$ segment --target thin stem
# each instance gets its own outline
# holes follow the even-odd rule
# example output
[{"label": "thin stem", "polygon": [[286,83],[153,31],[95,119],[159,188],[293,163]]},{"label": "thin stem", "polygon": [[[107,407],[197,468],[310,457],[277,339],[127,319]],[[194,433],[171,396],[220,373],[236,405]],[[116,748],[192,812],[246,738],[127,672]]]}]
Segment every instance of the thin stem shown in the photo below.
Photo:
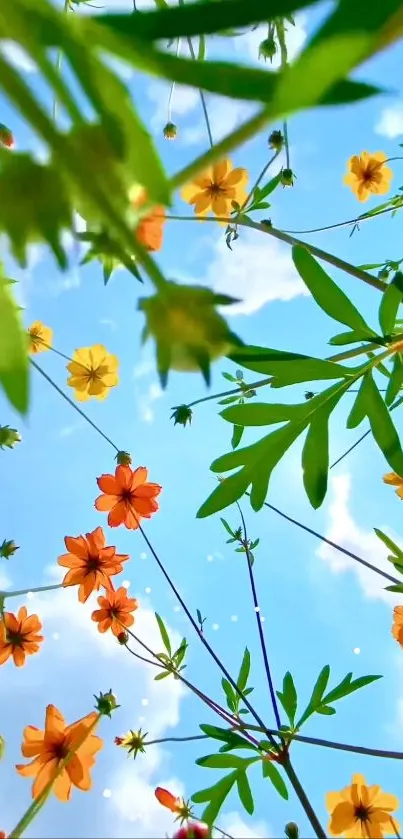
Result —
[{"label": "thin stem", "polygon": [[[167,117],[167,122],[170,124],[171,120],[172,100],[176,85],[175,81],[172,81],[171,87],[168,100]],[[176,51],[176,57],[178,57],[180,51],[181,41],[180,36],[177,40]]]},{"label": "thin stem", "polygon": [[[375,278],[362,269],[356,267],[336,256],[305,242],[299,240],[273,227],[263,223],[255,222],[244,216],[237,223],[242,226],[257,230],[286,243],[292,246],[299,245],[306,248],[311,254],[373,287],[382,292],[386,289],[386,284]],[[209,222],[223,222],[229,224],[233,223],[232,217],[215,217],[205,216],[202,221]],[[201,221],[197,216],[189,216],[167,215],[168,219],[179,221]]]},{"label": "thin stem", "polygon": [[379,215],[392,212],[400,208],[400,207],[389,206],[391,207],[384,208],[370,214],[365,214],[345,221],[316,228],[299,230],[283,230],[282,232],[294,235],[306,235],[308,234],[322,232],[355,224],[375,218]]},{"label": "thin stem", "polygon": [[194,736],[180,737],[175,737],[161,738],[153,740],[148,741],[144,741],[143,745],[146,746],[157,744],[172,742],[188,742],[202,740],[206,739],[210,739],[208,735],[192,735]]},{"label": "thin stem", "polygon": [[270,695],[271,702],[276,722],[277,728],[281,729],[281,720],[279,714],[273,682],[269,663],[267,651],[261,620],[260,612],[252,565],[252,559],[250,553],[245,520],[240,504],[236,502],[240,514],[244,536],[242,542],[245,549],[250,583],[260,643]]},{"label": "thin stem", "polygon": [[15,597],[24,595],[29,593],[33,594],[43,592],[55,590],[63,588],[63,583],[52,585],[26,589],[18,590],[10,592],[6,592],[0,591],[0,595],[4,600],[11,597]]},{"label": "thin stem", "polygon": [[[204,397],[187,404],[189,408],[202,403],[223,397],[240,393],[240,395],[243,391],[242,387],[239,387],[229,390]],[[252,390],[260,388],[271,384],[273,377],[269,377],[246,385],[248,390]]]},{"label": "thin stem", "polygon": [[[278,19],[275,23],[277,38],[280,46],[281,70],[284,71],[288,64],[288,58],[284,23],[283,19]],[[284,120],[283,125],[284,146],[286,158],[286,168],[290,170],[290,153],[289,148],[288,127],[287,120]]]},{"label": "thin stem", "polygon": [[301,784],[289,759],[283,763],[283,767],[306,814],[318,839],[327,839],[326,835]]},{"label": "thin stem", "polygon": [[120,450],[107,435],[104,434],[101,430],[58,386],[38,364],[31,358],[30,363],[48,382],[70,405],[88,423],[114,448],[116,452],[119,452]]},{"label": "thin stem", "polygon": [[400,839],[400,835],[397,828],[396,824],[392,816],[389,816],[390,821],[392,826],[393,832],[394,832],[397,839]]},{"label": "thin stem", "polygon": [[[205,96],[203,91],[199,89],[200,100],[206,126],[210,148],[214,148],[214,144],[212,135],[211,126],[208,114]],[[190,54],[193,60],[197,60],[193,46],[190,36],[187,36],[187,42]],[[184,5],[181,1],[178,5]]]},{"label": "thin stem", "polygon": [[276,151],[275,153],[265,165],[262,169],[253,185],[250,190],[249,193],[241,206],[237,215],[234,220],[235,225],[239,217],[253,196],[255,191],[264,177],[269,168],[279,155],[279,151]]},{"label": "thin stem", "polygon": [[[263,722],[247,698],[233,679],[205,637],[200,631],[200,629],[182,598],[149,540],[139,521],[138,528],[142,535],[158,566],[189,620],[202,643],[224,675],[230,683],[258,724],[264,727]],[[277,745],[272,737],[272,745]]]},{"label": "thin stem", "polygon": [[[372,571],[383,577],[394,584],[400,584],[402,581],[377,568],[362,558],[350,551],[346,549],[302,523],[298,521],[269,503],[265,501],[263,505],[275,512],[286,520],[294,524],[298,527],[309,533],[330,546]],[[246,494],[251,495],[248,491]]]}]

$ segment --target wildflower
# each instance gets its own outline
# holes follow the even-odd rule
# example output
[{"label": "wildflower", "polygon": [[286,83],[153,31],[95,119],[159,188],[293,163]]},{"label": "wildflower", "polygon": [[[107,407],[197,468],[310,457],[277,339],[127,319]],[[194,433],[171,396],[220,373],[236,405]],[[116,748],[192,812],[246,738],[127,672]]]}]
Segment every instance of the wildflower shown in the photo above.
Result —
[{"label": "wildflower", "polygon": [[268,141],[269,147],[276,151],[280,151],[284,144],[284,138],[282,132],[279,130],[274,130],[269,136]]},{"label": "wildflower", "polygon": [[269,58],[271,63],[273,58],[277,51],[277,46],[273,36],[264,39],[259,45],[258,56],[260,58],[264,58],[265,62]]},{"label": "wildflower", "polygon": [[[197,177],[190,183],[184,186],[181,193],[182,199],[189,204],[194,204],[195,215],[206,216],[210,211],[217,216],[229,216],[233,208],[232,202],[237,202],[241,207],[247,199],[246,185],[248,178],[248,174],[245,168],[233,168],[232,162],[228,159],[224,159],[211,167]],[[227,224],[225,220],[222,224]]]},{"label": "wildflower", "polygon": [[11,149],[15,147],[15,142],[13,134],[11,130],[4,124],[0,122],[0,144],[6,147]]},{"label": "wildflower", "polygon": [[328,828],[330,835],[347,837],[347,839],[367,839],[371,837],[375,839],[381,839],[385,834],[389,835],[400,832],[398,822],[393,819],[395,831],[392,826],[391,813],[399,807],[399,802],[396,796],[383,792],[378,785],[367,786],[364,776],[360,774],[353,775],[351,786],[346,787],[339,792],[329,792],[326,797],[326,805],[331,817]]},{"label": "wildflower", "polygon": [[165,126],[163,130],[163,134],[166,139],[171,140],[176,138],[177,136],[178,130],[177,132],[177,127],[174,123],[170,122],[168,122]]},{"label": "wildflower", "polygon": [[134,617],[131,613],[138,608],[138,603],[136,599],[127,597],[127,589],[122,586],[116,591],[112,589],[106,592],[105,595],[98,598],[98,603],[101,608],[96,610],[92,613],[92,620],[98,623],[98,628],[99,632],[104,633],[111,628],[113,634],[117,637],[122,633],[122,625],[129,628],[134,622]]},{"label": "wildflower", "polygon": [[201,370],[207,384],[210,379],[210,362],[230,352],[237,346],[243,345],[240,339],[230,330],[226,321],[216,309],[218,305],[222,306],[237,302],[234,298],[221,294],[217,294],[206,287],[179,285],[171,281],[166,283],[163,293],[157,292],[154,296],[139,300],[139,308],[145,313],[146,321],[144,338],[152,336],[156,342],[157,358],[161,383],[165,386],[169,369],[184,371]]},{"label": "wildflower", "polygon": [[116,466],[115,475],[109,474],[104,474],[97,478],[97,484],[103,494],[96,499],[95,508],[99,511],[108,512],[108,526],[115,527],[124,524],[127,529],[137,529],[142,518],[151,518],[152,514],[158,510],[158,505],[155,499],[162,489],[158,484],[147,482],[148,470],[144,467],[139,467],[133,471],[130,466]]},{"label": "wildflower", "polygon": [[403,646],[403,606],[396,606],[394,609],[393,619],[392,634],[402,648]]},{"label": "wildflower", "polygon": [[13,448],[16,443],[21,442],[21,436],[17,430],[8,426],[0,426],[0,449],[4,449],[4,447]]},{"label": "wildflower", "polygon": [[41,321],[36,321],[31,324],[27,331],[28,335],[28,351],[33,354],[36,354],[51,349],[53,337],[53,330],[49,327],[45,326]]},{"label": "wildflower", "polygon": [[294,185],[294,181],[295,175],[291,169],[287,168],[286,168],[281,171],[281,175],[280,180],[283,186],[292,186]]},{"label": "wildflower", "polygon": [[173,839],[208,839],[210,836],[210,828],[205,823],[199,823],[193,822],[186,825],[187,826],[182,826],[174,835]]},{"label": "wildflower", "polygon": [[132,460],[131,456],[128,452],[121,450],[123,451],[119,451],[115,457],[115,461],[116,460],[118,465],[129,466],[131,466]]},{"label": "wildflower", "polygon": [[39,651],[40,644],[44,639],[42,635],[38,634],[42,629],[42,626],[37,615],[33,614],[28,616],[26,606],[19,607],[18,616],[10,612],[4,612],[3,619],[0,623],[0,665],[5,663],[12,655],[15,666],[19,667],[24,665],[26,655],[31,655]]},{"label": "wildflower", "polygon": [[183,821],[187,820],[192,814],[188,803],[184,801],[184,798],[176,797],[170,792],[162,787],[157,787],[155,790],[155,796],[161,805],[169,809],[172,813],[177,814],[178,818]]},{"label": "wildflower", "polygon": [[108,716],[110,719],[112,711],[113,711],[120,707],[117,702],[117,699],[110,688],[109,692],[103,693],[101,691],[99,696],[93,696],[96,700],[96,709],[100,715]]},{"label": "wildflower", "polygon": [[382,195],[388,192],[390,188],[390,181],[393,176],[393,172],[389,167],[384,164],[387,159],[386,153],[380,152],[371,153],[364,151],[359,155],[355,155],[350,158],[348,162],[349,173],[343,177],[344,183],[351,187],[352,191],[361,202],[365,201],[369,198],[370,194]]},{"label": "wildflower", "polygon": [[103,740],[89,732],[94,728],[99,715],[94,711],[77,721],[67,726],[64,718],[57,708],[51,704],[46,707],[45,730],[41,730],[34,726],[27,726],[24,730],[24,739],[21,750],[24,757],[33,759],[30,763],[17,765],[16,768],[20,775],[35,778],[32,788],[32,797],[35,798],[40,795],[47,785],[54,777],[60,766],[70,752],[74,754],[55,780],[52,791],[59,800],[65,802],[70,799],[73,785],[85,792],[92,787],[90,770],[95,762],[94,755],[103,747]]},{"label": "wildflower", "polygon": [[173,408],[173,412],[170,419],[174,419],[174,425],[181,424],[185,427],[187,423],[191,424],[192,418],[192,410],[188,406],[184,404]]},{"label": "wildflower", "polygon": [[140,728],[138,731],[131,730],[125,735],[121,737],[115,737],[114,741],[116,745],[127,750],[129,757],[132,753],[134,759],[138,755],[136,754],[145,752],[145,738],[147,737],[147,733],[142,733]]},{"label": "wildflower", "polygon": [[67,369],[71,375],[67,382],[68,386],[73,387],[76,401],[87,401],[92,397],[102,400],[106,398],[110,389],[118,384],[119,379],[117,373],[119,362],[117,356],[109,353],[103,345],[98,344],[87,348],[82,348],[75,350],[72,361],[67,364]]},{"label": "wildflower", "polygon": [[14,540],[4,540],[0,546],[0,557],[7,559],[15,553],[20,547],[15,544]]},{"label": "wildflower", "polygon": [[389,485],[395,486],[398,488],[394,491],[403,501],[403,478],[396,474],[397,473],[392,472],[384,475],[383,478],[383,482]]},{"label": "wildflower", "polygon": [[[165,207],[161,205],[155,205],[148,214],[141,218],[135,229],[135,233],[138,240],[148,251],[159,251],[163,243],[163,230],[166,219]],[[134,208],[139,209],[147,202],[147,194],[145,190],[138,185],[134,185],[130,191],[129,197]]]},{"label": "wildflower", "polygon": [[123,568],[122,563],[128,560],[130,556],[117,554],[114,546],[105,546],[105,534],[100,526],[90,533],[76,537],[66,536],[64,540],[68,553],[58,557],[58,564],[69,569],[63,580],[62,586],[79,585],[78,600],[84,604],[93,591],[98,591],[102,585],[108,591],[112,589],[110,577],[121,572]]},{"label": "wildflower", "polygon": [[122,645],[126,645],[127,644],[129,640],[129,636],[128,632],[125,630],[120,632],[117,636],[118,643]]}]

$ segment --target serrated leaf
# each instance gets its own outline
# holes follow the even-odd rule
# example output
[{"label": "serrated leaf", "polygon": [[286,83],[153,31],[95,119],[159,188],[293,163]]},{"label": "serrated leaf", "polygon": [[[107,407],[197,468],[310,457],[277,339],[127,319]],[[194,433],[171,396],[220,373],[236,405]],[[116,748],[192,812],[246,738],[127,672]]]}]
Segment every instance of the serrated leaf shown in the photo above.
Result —
[{"label": "serrated leaf", "polygon": [[294,265],[318,306],[330,317],[354,330],[365,330],[371,335],[371,331],[360,313],[340,288],[328,275],[311,254],[305,246],[295,245],[292,250]]},{"label": "serrated leaf", "polygon": [[251,660],[250,652],[246,646],[245,649],[239,673],[237,681],[237,685],[239,690],[243,692],[246,687],[250,672]]},{"label": "serrated leaf", "polygon": [[285,783],[279,771],[272,761],[268,759],[262,759],[262,773],[264,778],[268,778],[271,782],[276,790],[279,794],[284,800],[288,800],[288,791]]},{"label": "serrated leaf", "polygon": [[168,633],[165,626],[164,622],[160,616],[156,612],[155,615],[158,625],[162,640],[165,648],[170,656],[172,655],[171,645]]},{"label": "serrated leaf", "polygon": [[238,794],[241,802],[244,808],[249,815],[252,815],[254,811],[254,802],[252,793],[248,778],[245,771],[241,772],[238,772],[237,779],[237,784]]},{"label": "serrated leaf", "polygon": [[28,342],[26,333],[22,325],[21,316],[16,303],[12,295],[11,286],[4,278],[1,262],[0,265],[0,384],[11,405],[22,414],[27,414],[29,400]]}]

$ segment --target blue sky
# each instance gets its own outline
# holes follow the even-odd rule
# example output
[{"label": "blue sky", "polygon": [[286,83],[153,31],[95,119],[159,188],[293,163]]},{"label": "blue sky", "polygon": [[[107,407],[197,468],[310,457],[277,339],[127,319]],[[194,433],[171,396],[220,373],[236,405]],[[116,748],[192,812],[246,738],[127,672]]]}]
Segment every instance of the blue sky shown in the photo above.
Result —
[{"label": "blue sky", "polygon": [[[207,637],[232,673],[237,672],[246,643],[251,651],[255,703],[269,725],[273,724],[243,557],[228,547],[218,516],[199,521],[194,514],[215,485],[209,463],[230,448],[230,427],[220,418],[214,401],[196,407],[191,428],[173,427],[169,408],[207,394],[200,376],[172,373],[166,393],[159,388],[151,346],[140,348],[141,319],[136,303],[151,290],[123,271],[117,271],[105,289],[97,263],[81,268],[70,242],[70,271],[61,275],[46,248],[32,246],[27,270],[15,266],[2,240],[0,253],[10,275],[17,279],[26,325],[38,318],[54,329],[54,347],[70,356],[76,347],[102,343],[120,358],[120,383],[104,403],[91,402],[84,408],[91,418],[163,487],[159,512],[147,525],[147,533],[192,611],[208,616]],[[151,837],[174,833],[172,818],[153,799],[154,786],[163,785],[186,797],[219,779],[219,771],[195,767],[194,759],[215,749],[213,744],[195,743],[154,745],[133,764],[113,744],[114,736],[141,725],[151,739],[198,734],[198,723],[217,720],[175,682],[154,683],[152,673],[109,639],[100,636],[90,618],[94,604],[80,605],[75,589],[9,601],[9,608],[25,603],[43,619],[46,644],[20,671],[9,662],[0,672],[0,731],[8,746],[0,768],[0,829],[10,830],[30,801],[30,784],[15,773],[24,725],[42,726],[46,703],[55,703],[70,722],[92,710],[93,694],[113,687],[122,707],[102,725],[105,744],[93,773],[93,790],[85,795],[76,790],[68,806],[51,800],[27,835],[34,837]],[[340,703],[335,717],[311,719],[305,734],[380,748],[403,749],[403,671],[401,653],[390,633],[392,607],[398,600],[383,590],[383,581],[265,509],[256,515],[244,500],[242,504],[250,536],[261,537],[254,568],[273,676],[278,689],[286,669],[292,672],[303,704],[323,664],[331,664],[333,684],[352,669],[355,675],[383,673],[383,680]],[[0,540],[11,537],[22,547],[12,560],[0,566],[0,588],[16,589],[57,583],[56,557],[64,552],[63,538],[103,526],[111,543],[132,556],[121,577],[141,603],[136,624],[140,636],[156,650],[160,647],[152,612],[158,611],[178,638],[185,633],[190,644],[186,676],[220,702],[220,674],[208,658],[181,612],[139,534],[107,529],[105,517],[94,509],[97,475],[114,470],[113,450],[39,375],[33,373],[30,414],[23,422],[0,397],[0,422],[18,427],[24,440],[12,451],[1,452],[2,487]],[[167,277],[204,283],[243,299],[230,324],[245,342],[321,355],[328,354],[327,339],[340,330],[317,309],[296,275],[288,249],[255,232],[245,231],[229,252],[218,227],[174,222],[166,226],[164,248],[158,259]],[[291,163],[297,177],[294,188],[276,191],[269,214],[278,228],[302,230],[352,217],[375,204],[360,205],[342,182],[348,157],[365,149],[396,155],[403,136],[403,96],[397,82],[403,48],[395,47],[360,70],[359,77],[378,83],[393,93],[347,108],[311,111],[290,121]],[[333,471],[328,497],[320,511],[313,512],[303,494],[298,443],[273,475],[268,501],[378,566],[386,568],[385,553],[371,529],[376,526],[403,540],[399,500],[382,482],[386,463],[370,438]],[[168,171],[173,173],[207,146],[198,97],[193,90],[177,89],[173,102],[173,118],[180,130],[176,143],[161,138],[166,118],[167,85],[132,74],[120,66],[147,126],[152,130]],[[323,796],[348,784],[354,771],[398,795],[398,763],[296,744],[294,765],[323,823],[327,822]],[[242,811],[236,797],[229,798],[217,824],[235,837],[273,837],[282,835],[285,822],[296,820],[304,837],[312,833],[292,793],[286,805],[255,771],[252,777],[257,808],[252,818]],[[311,235],[308,240],[356,264],[400,258],[398,218],[385,217],[366,225],[350,239],[346,229]],[[254,106],[211,97],[207,99],[215,140],[235,127]],[[235,44],[215,38],[209,54],[254,63],[262,33],[255,32]],[[374,326],[380,294],[335,271],[331,274],[347,292]],[[253,182],[268,157],[266,132],[232,156],[235,162],[248,168]],[[6,102],[0,99],[0,120],[13,128],[18,148],[43,153],[42,146]],[[296,30],[290,30],[290,50],[298,50],[327,9],[326,5],[297,18]],[[354,441],[355,435],[345,430],[348,396],[332,423],[332,460]],[[37,361],[63,389],[67,378],[63,360],[48,352]],[[220,372],[233,369],[226,361],[215,365],[211,393],[226,389]],[[25,62],[26,79],[49,101],[36,71]],[[401,185],[401,163],[395,162],[393,189]],[[237,527],[236,509],[224,514]],[[305,388],[296,386],[293,398],[302,399]],[[176,209],[182,215],[188,211],[178,198]]]}]

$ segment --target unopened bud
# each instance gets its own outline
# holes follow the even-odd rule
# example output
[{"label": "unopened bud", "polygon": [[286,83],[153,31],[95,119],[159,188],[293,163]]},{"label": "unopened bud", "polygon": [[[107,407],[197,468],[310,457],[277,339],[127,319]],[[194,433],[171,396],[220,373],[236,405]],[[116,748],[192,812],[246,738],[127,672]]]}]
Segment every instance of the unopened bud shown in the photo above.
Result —
[{"label": "unopened bud", "polygon": [[297,824],[293,822],[288,822],[290,823],[287,823],[284,829],[287,839],[299,839],[299,829]]},{"label": "unopened bud", "polygon": [[122,450],[123,451],[118,451],[117,455],[115,456],[116,462],[117,460],[118,465],[129,466],[131,465],[132,461],[131,455],[127,452]]},{"label": "unopened bud", "polygon": [[117,699],[110,689],[108,692],[94,697],[96,701],[96,710],[102,715],[106,716],[111,717],[112,711],[120,707],[117,703]]},{"label": "unopened bud", "polygon": [[262,57],[266,61],[268,57],[271,62],[277,50],[277,46],[275,41],[273,37],[271,36],[262,41],[259,46],[259,53],[258,51],[259,58]]},{"label": "unopened bud", "polygon": [[276,151],[280,151],[284,144],[284,138],[282,132],[279,130],[274,130],[269,136],[268,141],[269,147]]},{"label": "unopened bud", "polygon": [[163,130],[163,134],[166,139],[171,140],[176,138],[178,132],[177,127],[174,123],[170,122],[168,122],[165,126]]},{"label": "unopened bud", "polygon": [[286,168],[282,170],[280,179],[283,186],[292,186],[294,185],[294,181],[295,175],[291,169],[287,168]]}]

